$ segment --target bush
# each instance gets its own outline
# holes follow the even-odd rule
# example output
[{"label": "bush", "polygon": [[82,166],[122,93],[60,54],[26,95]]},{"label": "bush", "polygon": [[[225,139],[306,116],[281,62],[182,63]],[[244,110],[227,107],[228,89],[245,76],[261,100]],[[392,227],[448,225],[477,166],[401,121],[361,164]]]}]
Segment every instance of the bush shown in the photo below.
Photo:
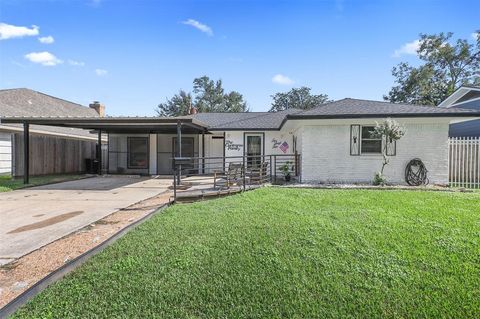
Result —
[{"label": "bush", "polygon": [[376,172],[374,176],[373,183],[373,185],[377,185],[375,186],[381,185],[381,186],[385,185],[387,181],[384,175],[383,176],[380,172]]}]

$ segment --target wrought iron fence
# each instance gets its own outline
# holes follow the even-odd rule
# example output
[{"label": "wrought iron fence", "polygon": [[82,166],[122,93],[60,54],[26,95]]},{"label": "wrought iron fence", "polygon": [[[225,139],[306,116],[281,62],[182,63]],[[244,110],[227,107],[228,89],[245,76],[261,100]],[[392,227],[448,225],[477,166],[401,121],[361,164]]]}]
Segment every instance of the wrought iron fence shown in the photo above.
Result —
[{"label": "wrought iron fence", "polygon": [[300,158],[300,154],[281,154],[275,155],[236,156],[226,157],[179,157],[173,158],[174,170],[174,180],[173,184],[174,196],[175,201],[179,199],[184,200],[229,194],[259,187],[267,183],[278,184],[297,182],[301,182]]}]

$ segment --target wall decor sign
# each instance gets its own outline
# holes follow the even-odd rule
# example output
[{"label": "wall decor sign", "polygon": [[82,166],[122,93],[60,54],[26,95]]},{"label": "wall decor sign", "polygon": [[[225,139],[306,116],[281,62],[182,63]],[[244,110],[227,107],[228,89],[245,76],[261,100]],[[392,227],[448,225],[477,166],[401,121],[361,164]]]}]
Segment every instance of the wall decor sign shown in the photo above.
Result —
[{"label": "wall decor sign", "polygon": [[284,153],[286,153],[287,152],[289,148],[289,144],[285,141],[282,142],[278,140],[275,138],[273,138],[272,141],[272,149],[276,149],[278,148]]},{"label": "wall decor sign", "polygon": [[243,145],[241,144],[234,144],[233,141],[229,140],[226,140],[225,142],[225,146],[227,149],[228,150],[232,150],[239,151]]},{"label": "wall decor sign", "polygon": [[279,142],[276,138],[273,138],[272,141],[272,149],[276,149],[277,148],[282,144],[280,140]]},{"label": "wall decor sign", "polygon": [[286,153],[287,152],[289,148],[289,144],[285,141],[279,146],[279,149],[284,153]]}]

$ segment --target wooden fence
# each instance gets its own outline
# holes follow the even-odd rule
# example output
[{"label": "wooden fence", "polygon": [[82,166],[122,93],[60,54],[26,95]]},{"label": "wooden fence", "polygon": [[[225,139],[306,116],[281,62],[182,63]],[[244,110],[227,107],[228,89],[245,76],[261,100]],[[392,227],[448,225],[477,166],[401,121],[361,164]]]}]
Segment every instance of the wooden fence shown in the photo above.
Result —
[{"label": "wooden fence", "polygon": [[[85,163],[85,159],[89,158],[94,159],[96,156],[96,142],[76,139],[42,135],[32,135],[30,137],[30,175],[38,175],[85,172],[86,168]],[[22,134],[15,134],[14,142],[13,167],[13,176],[23,176],[23,138]],[[103,153],[106,157],[106,149]]]},{"label": "wooden fence", "polygon": [[448,143],[449,151],[449,184],[454,187],[480,188],[480,137],[463,137],[459,138],[450,138]]}]

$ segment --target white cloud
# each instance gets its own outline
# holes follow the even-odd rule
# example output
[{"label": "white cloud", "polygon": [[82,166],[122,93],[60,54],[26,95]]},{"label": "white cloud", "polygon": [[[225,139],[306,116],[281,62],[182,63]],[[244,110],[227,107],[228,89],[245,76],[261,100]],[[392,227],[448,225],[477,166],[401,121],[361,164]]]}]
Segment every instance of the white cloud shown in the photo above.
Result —
[{"label": "white cloud", "polygon": [[38,38],[39,42],[40,42],[44,44],[50,44],[54,43],[54,38],[51,36],[48,36],[44,37],[40,37]]},{"label": "white cloud", "polygon": [[397,58],[402,56],[403,55],[417,55],[417,52],[420,47],[420,39],[419,41],[418,39],[411,42],[409,42],[405,44],[400,48],[394,51],[393,55],[392,56]]},{"label": "white cloud", "polygon": [[25,55],[25,58],[30,61],[34,63],[37,63],[46,66],[55,66],[55,65],[63,63],[63,61],[59,59],[54,55],[49,52],[45,51],[41,52],[33,52]]},{"label": "white cloud", "polygon": [[471,35],[472,39],[475,41],[476,41],[479,34],[479,32],[473,32]]},{"label": "white cloud", "polygon": [[90,3],[91,6],[96,7],[100,6],[102,1],[103,0],[91,0]]},{"label": "white cloud", "polygon": [[27,27],[10,25],[5,23],[0,23],[0,40],[2,40],[14,38],[19,38],[27,36],[35,36],[39,34],[39,27],[34,25],[30,28]]},{"label": "white cloud", "polygon": [[199,21],[193,19],[189,19],[187,20],[182,22],[183,24],[192,26],[193,27],[205,33],[210,36],[213,36],[213,30],[208,26],[199,22]]},{"label": "white cloud", "polygon": [[287,76],[280,74],[275,74],[277,75],[273,76],[272,81],[274,83],[282,85],[290,85],[294,83],[294,81]]},{"label": "white cloud", "polygon": [[95,69],[95,72],[97,76],[106,76],[108,73],[108,71],[104,69]]},{"label": "white cloud", "polygon": [[73,66],[83,66],[81,67],[85,66],[85,62],[78,61],[72,60],[68,60],[68,63]]}]

